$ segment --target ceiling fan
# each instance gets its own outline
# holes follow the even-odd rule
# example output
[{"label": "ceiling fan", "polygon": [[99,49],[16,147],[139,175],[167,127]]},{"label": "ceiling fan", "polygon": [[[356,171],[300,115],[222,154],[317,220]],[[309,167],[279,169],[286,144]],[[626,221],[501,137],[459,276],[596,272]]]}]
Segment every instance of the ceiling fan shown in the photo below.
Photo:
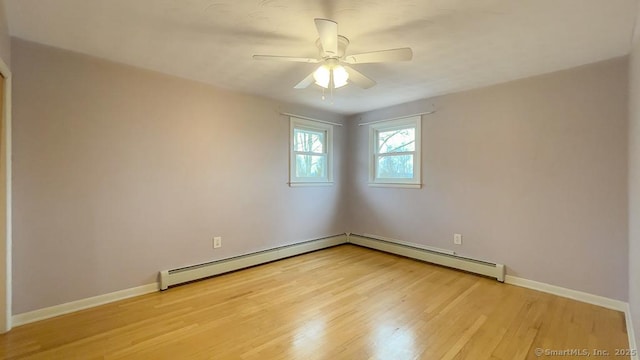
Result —
[{"label": "ceiling fan", "polygon": [[319,58],[312,58],[266,55],[253,55],[254,60],[270,60],[309,63],[322,63],[319,67],[296,85],[295,89],[304,89],[314,83],[326,89],[332,89],[342,87],[348,83],[352,83],[364,89],[372,88],[376,82],[348,65],[400,61],[410,61],[413,55],[411,48],[402,48],[376,51],[346,56],[346,49],[350,41],[345,37],[338,34],[338,24],[334,21],[326,19],[316,18],[315,23],[319,36],[316,45],[319,50]]}]

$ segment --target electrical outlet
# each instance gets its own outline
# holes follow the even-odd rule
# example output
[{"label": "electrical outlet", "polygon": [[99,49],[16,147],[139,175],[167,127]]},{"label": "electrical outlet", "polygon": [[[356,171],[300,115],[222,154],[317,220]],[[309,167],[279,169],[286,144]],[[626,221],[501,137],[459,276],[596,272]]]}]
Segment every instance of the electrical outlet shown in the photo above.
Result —
[{"label": "electrical outlet", "polygon": [[213,240],[213,247],[216,248],[220,248],[222,245],[222,237],[214,237]]},{"label": "electrical outlet", "polygon": [[462,235],[460,234],[454,234],[454,244],[459,245],[463,244],[462,243]]}]

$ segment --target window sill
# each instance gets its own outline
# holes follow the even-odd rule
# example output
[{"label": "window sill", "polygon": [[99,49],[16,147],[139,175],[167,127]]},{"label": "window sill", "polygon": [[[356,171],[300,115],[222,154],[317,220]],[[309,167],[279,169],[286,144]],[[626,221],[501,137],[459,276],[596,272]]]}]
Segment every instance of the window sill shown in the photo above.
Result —
[{"label": "window sill", "polygon": [[371,187],[386,187],[405,188],[420,189],[422,185],[423,184],[418,184],[398,183],[369,183],[368,185]]},{"label": "window sill", "polygon": [[332,186],[335,184],[332,182],[290,182],[287,184],[291,187],[304,187],[323,186]]}]

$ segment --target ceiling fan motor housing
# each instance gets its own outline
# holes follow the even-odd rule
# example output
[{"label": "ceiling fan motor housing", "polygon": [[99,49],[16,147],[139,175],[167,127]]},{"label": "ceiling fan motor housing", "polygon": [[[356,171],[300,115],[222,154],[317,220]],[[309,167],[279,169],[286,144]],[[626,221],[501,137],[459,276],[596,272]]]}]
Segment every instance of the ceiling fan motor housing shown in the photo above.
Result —
[{"label": "ceiling fan motor housing", "polygon": [[345,37],[339,34],[337,38],[338,42],[338,51],[337,56],[333,56],[327,57],[324,56],[324,51],[319,37],[316,41],[316,46],[317,46],[319,50],[320,56],[321,57],[325,59],[330,58],[336,58],[340,59],[344,57],[346,52],[346,49],[350,42],[349,42],[348,38]]}]

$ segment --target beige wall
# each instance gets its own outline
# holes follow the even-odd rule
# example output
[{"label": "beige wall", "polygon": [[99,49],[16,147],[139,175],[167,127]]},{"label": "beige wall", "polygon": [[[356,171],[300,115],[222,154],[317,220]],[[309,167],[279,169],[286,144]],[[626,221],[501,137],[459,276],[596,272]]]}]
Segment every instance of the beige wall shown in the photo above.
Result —
[{"label": "beige wall", "polygon": [[629,300],[632,317],[636,330],[635,334],[637,343],[640,344],[640,223],[640,41],[638,41],[632,50],[630,61],[630,95],[629,134],[629,255]]},{"label": "beige wall", "polygon": [[[160,270],[233,256],[347,231],[342,202],[342,150],[345,130],[339,126],[335,132],[337,186],[288,188],[288,118],[278,112],[292,112],[334,121],[344,121],[340,116],[260,98],[217,90],[209,86],[14,39],[12,52],[14,68],[14,285],[14,314],[154,282]],[[211,242],[214,235],[223,237],[223,247],[214,251]]]},{"label": "beige wall", "polygon": [[[350,230],[356,233],[366,233],[454,250],[461,254],[505,264],[512,275],[626,301],[628,292],[627,185],[627,58],[620,58],[573,69],[466,92],[413,102],[355,116],[350,122],[347,161],[354,172],[349,186]],[[367,156],[368,128],[357,123],[430,111],[433,102],[438,113],[425,116],[422,125],[422,173],[424,185],[422,189],[375,188],[367,186]],[[453,246],[453,233],[463,233],[463,246]]]},{"label": "beige wall", "polygon": [[6,64],[10,66],[11,55],[10,48],[11,42],[8,30],[8,25],[7,21],[5,8],[4,1],[0,0],[0,57]]}]

